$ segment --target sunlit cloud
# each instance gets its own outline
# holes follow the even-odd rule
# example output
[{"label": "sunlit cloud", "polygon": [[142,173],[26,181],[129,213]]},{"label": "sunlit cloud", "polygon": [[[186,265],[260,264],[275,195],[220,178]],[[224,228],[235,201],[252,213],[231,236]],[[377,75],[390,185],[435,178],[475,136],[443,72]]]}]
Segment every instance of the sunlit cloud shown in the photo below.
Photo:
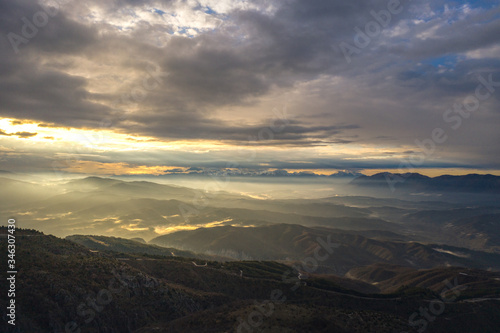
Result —
[{"label": "sunlit cloud", "polygon": [[[62,171],[108,175],[142,174],[162,175],[193,168],[222,168],[231,163],[245,168],[328,174],[329,170],[394,169],[413,152],[423,149],[415,140],[426,140],[434,128],[447,128],[450,139],[437,147],[421,168],[451,167],[467,169],[500,170],[498,139],[499,105],[498,90],[455,132],[443,118],[443,114],[474,91],[480,76],[490,76],[498,83],[500,70],[498,9],[482,2],[449,3],[425,1],[413,4],[392,19],[370,43],[353,56],[353,63],[349,65],[339,48],[341,42],[354,43],[356,27],[364,27],[371,18],[371,12],[387,7],[387,1],[360,1],[354,6],[338,2],[287,1],[283,2],[214,0],[192,1],[66,1],[29,42],[16,45],[6,38],[1,51],[0,159],[3,169],[35,172],[50,171],[63,160]],[[2,36],[12,33],[22,34],[22,17],[32,18],[34,13],[53,1],[19,2],[8,0],[2,8]]]},{"label": "sunlit cloud", "polygon": [[91,161],[76,161],[71,165],[68,166],[63,170],[72,173],[92,174],[101,175],[162,175],[169,174],[171,170],[179,171],[179,169],[187,170],[187,168],[183,168],[162,166],[133,166],[123,162],[115,163],[103,163]]}]

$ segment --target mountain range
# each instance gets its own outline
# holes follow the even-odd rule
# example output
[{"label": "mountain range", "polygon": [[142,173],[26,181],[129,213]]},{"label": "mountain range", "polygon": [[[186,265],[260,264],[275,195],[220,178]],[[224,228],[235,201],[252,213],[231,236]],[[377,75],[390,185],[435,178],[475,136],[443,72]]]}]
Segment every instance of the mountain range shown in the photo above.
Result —
[{"label": "mountain range", "polygon": [[[24,332],[61,332],[79,329],[83,332],[130,332],[139,333],[162,332],[230,332],[259,330],[273,332],[399,332],[403,331],[414,332],[423,327],[422,321],[408,319],[421,308],[429,308],[429,304],[444,299],[446,312],[427,324],[432,332],[468,331],[494,332],[500,324],[500,302],[496,301],[500,274],[481,270],[449,267],[421,271],[406,267],[378,265],[349,270],[349,277],[341,278],[335,275],[310,273],[306,279],[298,280],[295,268],[273,261],[200,261],[194,258],[168,256],[129,254],[111,251],[103,253],[70,241],[30,230],[17,229],[17,241],[20,272],[17,279],[18,324],[15,329]],[[114,238],[112,246],[131,246],[131,242]],[[0,227],[1,240],[5,238],[7,228]],[[1,279],[0,288],[6,288],[6,279]],[[6,307],[6,299],[1,297],[0,306]],[[4,332],[15,332],[8,328]]]},{"label": "mountain range", "polygon": [[[437,179],[411,174],[408,183],[397,183],[394,193],[382,180],[386,176],[358,177],[345,186],[353,190],[352,195],[316,195],[310,198],[287,198],[246,195],[244,191],[208,191],[171,184],[161,184],[142,180],[92,177],[56,182],[23,181],[0,176],[0,219],[16,219],[16,258],[20,270],[16,279],[19,330],[27,332],[141,332],[364,332],[416,332],[426,327],[433,332],[496,332],[500,324],[500,227],[500,201],[496,200],[496,178],[477,176],[485,181],[474,184],[475,175],[451,178],[460,185],[453,187],[447,177]],[[442,303],[445,310],[433,320],[424,322],[420,311]],[[7,250],[6,227],[0,229],[0,246]],[[0,288],[7,288],[7,279],[1,279]],[[0,296],[0,306],[6,306],[5,296]]]},{"label": "mountain range", "polygon": [[456,176],[450,175],[445,175],[434,177],[430,177],[415,173],[391,173],[385,172],[375,174],[371,176],[361,175],[352,180],[351,184],[356,186],[371,187],[388,187],[389,189],[418,191],[423,192],[459,192],[472,193],[495,194],[500,194],[500,176],[488,174],[484,175],[476,174],[472,174]]}]

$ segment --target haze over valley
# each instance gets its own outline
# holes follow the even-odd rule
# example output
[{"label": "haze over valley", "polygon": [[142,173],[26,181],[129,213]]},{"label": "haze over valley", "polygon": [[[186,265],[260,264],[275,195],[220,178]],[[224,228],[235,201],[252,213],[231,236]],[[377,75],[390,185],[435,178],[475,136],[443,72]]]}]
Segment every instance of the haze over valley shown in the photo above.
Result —
[{"label": "haze over valley", "polygon": [[[19,258],[24,278],[20,280],[21,300],[45,304],[58,311],[47,323],[32,306],[21,305],[21,327],[26,330],[56,331],[71,327],[83,327],[96,332],[104,328],[119,331],[154,332],[161,331],[208,331],[208,327],[244,331],[238,319],[252,314],[251,299],[262,303],[276,289],[289,301],[273,301],[271,315],[258,326],[273,331],[303,327],[307,330],[361,332],[368,329],[386,332],[424,327],[423,322],[408,319],[416,305],[421,306],[435,298],[454,300],[446,302],[446,308],[459,313],[481,311],[486,304],[494,311],[480,318],[465,316],[433,324],[433,331],[439,332],[472,324],[486,331],[498,324],[498,299],[500,295],[500,228],[499,177],[478,175],[428,178],[417,175],[350,175],[339,180],[317,176],[306,182],[299,176],[241,177],[225,191],[221,182],[232,183],[229,175],[191,180],[203,184],[219,184],[213,192],[177,185],[175,179],[150,179],[87,177],[40,183],[19,180],[22,175],[12,174],[13,178],[1,177],[2,219],[16,218]],[[106,280],[117,279],[122,287],[107,310],[82,312],[81,299],[100,289],[107,291]],[[287,186],[293,194],[264,197],[248,193],[250,189],[276,188]],[[381,178],[386,176],[410,179],[403,187],[387,192]],[[379,192],[382,196],[340,195],[321,197],[328,183],[333,191],[340,187],[344,193]],[[415,196],[417,189],[434,195]],[[292,320],[293,313],[303,316],[301,321]],[[360,317],[353,325],[349,313]],[[306,198],[297,198],[305,187]],[[38,276],[40,269],[48,272],[44,277]],[[133,313],[136,319],[123,321]]]}]

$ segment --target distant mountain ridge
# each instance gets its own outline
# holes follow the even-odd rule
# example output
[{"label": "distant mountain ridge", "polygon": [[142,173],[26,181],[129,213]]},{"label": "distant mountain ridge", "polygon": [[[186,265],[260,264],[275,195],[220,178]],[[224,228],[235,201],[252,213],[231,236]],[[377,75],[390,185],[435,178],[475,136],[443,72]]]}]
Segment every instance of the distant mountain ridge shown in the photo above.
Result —
[{"label": "distant mountain ridge", "polygon": [[[89,177],[58,184],[31,183],[0,177],[0,207],[5,216],[19,217],[20,227],[38,229],[62,237],[74,234],[96,234],[127,238],[139,237],[147,240],[177,230],[226,225],[251,227],[272,224],[296,224],[311,228],[323,227],[361,232],[387,240],[414,240],[423,243],[438,243],[478,250],[500,252],[500,232],[496,225],[496,217],[487,217],[492,214],[500,214],[500,196],[482,193],[475,195],[464,193],[460,204],[449,199],[450,195],[435,195],[440,199],[431,201],[426,197],[413,196],[412,192],[428,192],[410,187],[404,192],[387,193],[389,188],[385,179],[370,188],[376,197],[358,196],[337,196],[314,199],[258,199],[239,193],[218,191],[205,196],[198,190],[180,186],[141,181],[126,181],[107,178]],[[436,179],[448,179],[441,177],[432,178],[412,173],[407,179],[414,179],[417,184]],[[457,221],[467,217],[476,219],[466,223]],[[373,178],[384,179],[383,173]],[[203,198],[203,205],[199,205],[200,194]],[[472,175],[461,179],[474,179]],[[477,176],[486,179],[490,176]]]},{"label": "distant mountain ridge", "polygon": [[350,184],[356,186],[375,187],[379,187],[383,186],[398,189],[409,189],[417,191],[430,191],[434,192],[438,191],[473,192],[480,192],[500,194],[500,176],[488,174],[484,175],[478,174],[458,175],[460,176],[445,175],[434,177],[430,177],[416,173],[394,173],[384,172],[375,174],[371,176],[362,175],[352,180]]},{"label": "distant mountain ridge", "polygon": [[186,171],[174,172],[156,177],[166,178],[174,176],[189,176],[220,177],[229,177],[227,176],[236,177],[323,177],[346,178],[354,178],[364,174],[355,171],[347,170],[342,170],[335,172],[331,171],[331,174],[320,174],[313,171],[291,171],[283,169],[269,170],[252,170],[216,168],[191,168]]}]

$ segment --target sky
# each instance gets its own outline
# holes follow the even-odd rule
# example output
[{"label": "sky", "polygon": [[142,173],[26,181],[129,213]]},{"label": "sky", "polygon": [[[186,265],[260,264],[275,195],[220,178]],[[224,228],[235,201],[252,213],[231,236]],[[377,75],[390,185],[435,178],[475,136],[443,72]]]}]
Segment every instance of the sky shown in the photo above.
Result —
[{"label": "sky", "polygon": [[339,170],[353,170],[369,174],[386,170],[396,172],[420,172],[429,174],[500,173],[500,1],[418,1],[414,0],[352,1],[288,0],[276,1],[217,0],[157,1],[125,0],[103,1],[39,0],[0,0],[0,170],[25,173],[47,172],[110,175],[155,175],[191,173],[211,169],[244,170],[249,173],[280,169],[296,172],[332,173]]}]

